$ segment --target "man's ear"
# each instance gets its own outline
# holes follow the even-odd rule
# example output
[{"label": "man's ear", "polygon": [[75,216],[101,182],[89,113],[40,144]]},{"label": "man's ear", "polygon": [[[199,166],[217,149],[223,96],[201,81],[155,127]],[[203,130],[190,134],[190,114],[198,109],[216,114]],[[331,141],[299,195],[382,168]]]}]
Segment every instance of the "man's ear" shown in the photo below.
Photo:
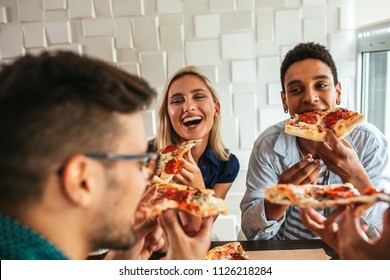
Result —
[{"label": "man's ear", "polygon": [[280,94],[283,106],[284,111],[288,111],[289,107],[288,109],[287,98],[287,97],[285,93],[286,92],[281,91]]},{"label": "man's ear", "polygon": [[338,106],[341,102],[341,95],[342,91],[341,88],[341,84],[342,83],[338,82],[335,87],[336,89],[337,96],[336,99],[336,104],[338,104]]},{"label": "man's ear", "polygon": [[63,172],[61,175],[61,186],[64,193],[73,204],[83,207],[90,205],[95,186],[93,185],[94,180],[91,179],[92,174],[91,170],[93,167],[90,159],[89,159],[83,155],[75,155],[68,159],[63,168]]}]

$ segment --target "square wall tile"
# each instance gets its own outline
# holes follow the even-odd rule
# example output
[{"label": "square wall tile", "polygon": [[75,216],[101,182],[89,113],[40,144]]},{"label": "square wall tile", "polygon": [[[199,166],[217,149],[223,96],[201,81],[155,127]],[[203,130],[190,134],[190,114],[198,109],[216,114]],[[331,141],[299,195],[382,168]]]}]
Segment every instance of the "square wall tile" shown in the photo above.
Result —
[{"label": "square wall tile", "polygon": [[188,65],[219,65],[221,61],[220,54],[220,50],[219,52],[220,46],[219,41],[220,40],[217,39],[213,40],[191,41],[186,41],[186,60]]},{"label": "square wall tile", "polygon": [[254,58],[255,54],[254,47],[254,40],[252,32],[244,32],[242,33],[237,33],[223,34],[221,35],[222,51],[222,57],[225,59],[249,59]]},{"label": "square wall tile", "polygon": [[237,117],[225,115],[223,111],[222,110],[221,117],[221,135],[223,143],[225,144],[227,148],[232,149],[238,149],[239,147],[239,120]]},{"label": "square wall tile", "polygon": [[175,72],[184,67],[185,65],[184,51],[174,51],[172,52],[167,52],[167,60],[168,78],[172,76]]},{"label": "square wall tile", "polygon": [[8,21],[7,8],[5,7],[0,7],[0,23],[7,23]]},{"label": "square wall tile", "polygon": [[327,4],[327,0],[302,0],[302,5],[325,5]]},{"label": "square wall tile", "polygon": [[152,86],[163,86],[167,80],[166,73],[166,58],[165,53],[156,52],[154,53],[140,53],[141,69],[141,73],[142,77],[146,79]]},{"label": "square wall tile", "polygon": [[326,5],[320,6],[322,5],[317,5],[315,6],[302,6],[301,9],[301,15],[303,19],[308,18],[315,18],[322,17],[327,18],[327,7]]},{"label": "square wall tile", "polygon": [[272,7],[276,9],[282,8],[286,8],[286,0],[256,0],[255,4],[256,6],[256,8],[267,8]]},{"label": "square wall tile", "polygon": [[20,56],[24,54],[23,41],[23,34],[21,25],[5,25],[0,27],[0,54],[3,59],[12,58]]},{"label": "square wall tile", "polygon": [[296,9],[297,10],[280,10],[276,11],[275,18],[275,28],[276,42],[279,44],[294,44],[302,41],[302,28],[300,10]]},{"label": "square wall tile", "polygon": [[153,16],[146,16],[142,17],[136,17],[132,18],[134,46],[136,48],[143,51],[155,51],[159,50],[159,46],[160,46],[158,30],[157,23],[157,17]]},{"label": "square wall tile", "polygon": [[239,120],[239,129],[240,149],[251,149],[257,134],[257,118],[256,97],[256,93],[242,93],[233,95],[234,107],[234,114]]},{"label": "square wall tile", "polygon": [[23,25],[24,35],[24,43],[26,48],[46,47],[47,45],[45,30],[43,24],[44,23],[27,23]]},{"label": "square wall tile", "polygon": [[153,110],[147,110],[141,112],[144,121],[146,136],[147,134],[147,138],[151,137],[149,138],[155,137],[156,133],[156,126],[157,128],[156,121],[156,112]]},{"label": "square wall tile", "polygon": [[182,0],[158,0],[157,3],[157,10],[158,14],[175,14],[182,13],[183,9],[183,7]]},{"label": "square wall tile", "polygon": [[212,65],[206,65],[204,66],[198,67],[201,73],[206,76],[211,83],[214,84],[218,83],[218,79],[217,81],[218,75],[218,70],[216,66]]},{"label": "square wall tile", "polygon": [[237,216],[233,215],[228,214],[230,215],[219,215],[218,217],[213,224],[212,229],[212,235],[213,241],[232,241],[237,239],[237,234],[236,230],[237,224],[236,217]]},{"label": "square wall tile", "polygon": [[221,11],[219,12],[226,11],[231,11],[236,10],[236,1],[234,0],[209,0],[209,9],[212,11]]},{"label": "square wall tile", "polygon": [[95,9],[96,17],[99,18],[105,18],[110,17],[112,16],[111,5],[111,0],[94,0]]},{"label": "square wall tile", "polygon": [[89,38],[84,38],[82,41],[83,46],[85,50],[85,54],[99,58],[108,62],[116,62],[117,59],[115,50],[114,39],[113,37],[91,37]]},{"label": "square wall tile", "polygon": [[64,22],[69,20],[68,10],[46,10],[45,13],[45,23],[52,22]]},{"label": "square wall tile", "polygon": [[237,0],[237,10],[242,11],[254,11],[255,9],[255,0]]},{"label": "square wall tile", "polygon": [[247,168],[241,166],[245,164],[243,163],[241,163],[240,161],[240,170],[230,190],[232,193],[243,194],[245,193],[246,189],[246,180]]},{"label": "square wall tile", "polygon": [[131,25],[131,19],[127,17],[118,17],[114,19],[115,34],[116,40],[116,48],[118,49],[122,49],[133,48],[133,39]]},{"label": "square wall tile", "polygon": [[272,9],[261,9],[257,11],[257,39],[258,41],[267,42],[273,42],[274,40],[274,31],[275,33],[274,26],[274,10]]},{"label": "square wall tile", "polygon": [[70,22],[49,22],[51,23],[46,23],[46,32],[49,45],[50,44],[58,44],[71,43],[71,33]]},{"label": "square wall tile", "polygon": [[181,25],[161,25],[160,27],[161,41],[161,46],[162,50],[167,51],[180,51],[184,49],[184,27]]},{"label": "square wall tile", "polygon": [[255,60],[251,60],[247,61],[232,61],[232,78],[233,82],[246,82],[257,81],[256,64]]},{"label": "square wall tile", "polygon": [[18,7],[19,17],[21,22],[42,21],[43,21],[43,11],[42,0],[18,0]]},{"label": "square wall tile", "polygon": [[131,0],[133,1],[125,0],[112,0],[112,5],[113,15],[116,17],[120,16],[137,15],[143,15],[145,14],[144,9],[144,0]]},{"label": "square wall tile", "polygon": [[229,214],[239,216],[241,216],[240,202],[241,202],[243,195],[243,193],[239,193],[234,191],[233,186],[232,187],[229,191],[225,199],[228,205],[229,209]]},{"label": "square wall tile", "polygon": [[237,31],[246,30],[250,30],[254,29],[254,16],[253,12],[236,12],[232,13],[222,13],[221,16],[221,31],[232,31],[239,30]]},{"label": "square wall tile", "polygon": [[140,69],[140,65],[137,63],[120,63],[118,64],[119,68],[120,68],[131,74],[138,76],[136,77],[141,77]]},{"label": "square wall tile", "polygon": [[159,15],[159,24],[162,25],[183,25],[184,23],[183,14],[161,14],[163,15]]},{"label": "square wall tile", "polygon": [[267,85],[268,105],[282,105],[281,96],[281,84],[279,83],[268,83]]},{"label": "square wall tile", "polygon": [[135,64],[139,63],[139,52],[132,49],[118,49],[117,52],[117,57],[118,63],[125,63],[130,64],[128,63]]},{"label": "square wall tile", "polygon": [[[229,118],[233,117],[233,105],[232,88],[231,84],[213,84],[214,88],[220,100],[221,111],[222,119],[222,121],[225,117],[229,117]],[[236,136],[238,137],[238,132]]]},{"label": "square wall tile", "polygon": [[267,105],[268,101],[267,100],[267,85],[270,83],[278,83],[280,80],[279,74],[280,70],[280,64],[278,55],[271,57],[258,57],[258,92],[258,103],[259,107],[263,107]]},{"label": "square wall tile", "polygon": [[263,132],[266,129],[271,126],[284,120],[286,120],[291,117],[290,116],[289,114],[285,114],[282,106],[279,106],[275,107],[270,107],[260,108],[259,111],[259,133]]},{"label": "square wall tile", "polygon": [[78,18],[94,18],[95,16],[95,10],[93,0],[68,0],[69,15],[71,19]]},{"label": "square wall tile", "polygon": [[67,1],[65,0],[44,0],[44,9],[47,10],[56,10],[67,9]]},{"label": "square wall tile", "polygon": [[320,43],[324,45],[327,45],[327,27],[326,18],[306,18],[308,19],[304,19],[304,26],[303,37],[305,42],[313,42]]},{"label": "square wall tile", "polygon": [[348,60],[355,60],[356,42],[355,32],[356,31],[352,30],[350,31],[346,31],[342,32],[334,33],[330,35],[330,50],[333,57],[333,59]]},{"label": "square wall tile", "polygon": [[109,36],[114,36],[114,30],[113,21],[110,17],[109,19],[89,19],[83,20],[83,33],[85,37]]},{"label": "square wall tile", "polygon": [[231,64],[229,60],[224,60],[217,66],[218,76],[218,83],[222,84],[231,83],[232,80],[231,75]]},{"label": "square wall tile", "polygon": [[195,36],[201,38],[207,38],[214,37],[214,38],[219,36],[221,31],[220,26],[220,15],[216,14],[210,14],[206,15],[195,15],[194,17],[195,31]]},{"label": "square wall tile", "polygon": [[341,5],[343,6],[339,7],[340,23],[340,30],[352,30],[356,29],[356,18],[355,13],[356,15],[355,6],[353,5]]}]

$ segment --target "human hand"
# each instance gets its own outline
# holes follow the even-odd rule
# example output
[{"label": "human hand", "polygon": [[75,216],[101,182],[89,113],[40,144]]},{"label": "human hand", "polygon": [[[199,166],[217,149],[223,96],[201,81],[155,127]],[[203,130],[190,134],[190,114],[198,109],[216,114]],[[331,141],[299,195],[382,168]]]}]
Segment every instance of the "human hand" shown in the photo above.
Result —
[{"label": "human hand", "polygon": [[319,176],[320,164],[319,160],[314,160],[311,154],[307,154],[302,160],[291,167],[282,173],[279,180],[279,184],[315,184],[318,182]]},{"label": "human hand", "polygon": [[168,210],[163,212],[158,221],[162,224],[168,239],[169,247],[166,256],[167,259],[177,259],[181,260],[188,259],[194,259],[203,260],[210,246],[211,238],[211,231],[213,219],[214,218],[210,217],[203,219],[200,229],[196,233],[195,231],[191,232],[187,230],[187,234],[179,223],[177,212],[173,210]]},{"label": "human hand", "polygon": [[184,156],[182,160],[183,164],[183,166],[182,171],[174,176],[174,181],[179,184],[190,186],[203,190],[206,189],[203,178],[202,174],[194,159],[193,158],[190,149]]},{"label": "human hand", "polygon": [[154,251],[158,251],[163,247],[165,243],[164,234],[162,227],[158,224],[156,220],[149,219],[139,224],[134,226],[133,231],[135,239],[133,246],[131,248],[123,250],[110,250],[104,259],[111,260],[144,260],[148,259]]},{"label": "human hand", "polygon": [[317,153],[326,165],[328,169],[339,176],[343,182],[351,182],[359,191],[363,191],[367,187],[373,187],[369,177],[351,144],[344,139],[338,140],[332,129],[330,130],[327,137],[328,142],[317,142]]},{"label": "human hand", "polygon": [[333,213],[327,218],[326,218],[317,212],[312,208],[300,208],[300,214],[302,223],[306,228],[310,230],[316,234],[325,242],[334,249],[338,252],[338,234],[339,228],[337,222],[340,218],[345,209],[340,207]]}]

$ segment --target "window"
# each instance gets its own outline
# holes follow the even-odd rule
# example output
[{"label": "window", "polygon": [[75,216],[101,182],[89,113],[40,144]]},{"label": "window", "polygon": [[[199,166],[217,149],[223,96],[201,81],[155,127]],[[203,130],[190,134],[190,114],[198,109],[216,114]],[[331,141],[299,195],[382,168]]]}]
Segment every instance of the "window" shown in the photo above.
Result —
[{"label": "window", "polygon": [[358,48],[360,76],[360,97],[358,94],[358,106],[361,112],[366,115],[367,121],[374,124],[377,127],[385,134],[387,138],[390,138],[390,51],[390,28],[384,28],[360,33],[358,39]]}]

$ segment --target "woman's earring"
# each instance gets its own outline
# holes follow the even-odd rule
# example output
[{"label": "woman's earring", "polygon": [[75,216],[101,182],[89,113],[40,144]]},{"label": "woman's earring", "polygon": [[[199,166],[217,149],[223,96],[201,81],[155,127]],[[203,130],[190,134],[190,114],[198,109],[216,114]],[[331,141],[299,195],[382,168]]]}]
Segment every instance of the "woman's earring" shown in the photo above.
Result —
[{"label": "woman's earring", "polygon": [[288,112],[288,109],[284,109],[284,113],[287,114],[288,114],[289,110]]}]

